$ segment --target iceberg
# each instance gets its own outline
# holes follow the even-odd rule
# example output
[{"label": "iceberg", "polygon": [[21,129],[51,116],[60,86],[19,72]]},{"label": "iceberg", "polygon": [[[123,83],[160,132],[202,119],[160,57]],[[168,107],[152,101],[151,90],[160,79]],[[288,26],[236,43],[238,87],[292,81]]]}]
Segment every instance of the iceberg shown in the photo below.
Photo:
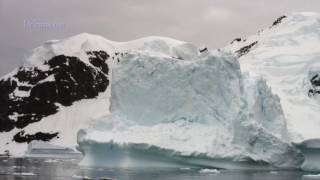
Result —
[{"label": "iceberg", "polygon": [[[111,89],[110,116],[97,121],[91,128],[78,131],[78,149],[85,155],[80,165],[87,166],[144,168],[153,167],[176,167],[180,168],[197,167],[237,169],[266,169],[281,168],[286,169],[299,168],[303,160],[302,154],[289,142],[286,123],[278,96],[272,94],[271,90],[263,79],[255,79],[241,73],[240,66],[237,60],[231,55],[215,51],[193,54],[188,57],[186,52],[184,58],[172,57],[153,53],[149,50],[128,53],[112,71]],[[183,47],[193,47],[180,45],[176,48]]]}]

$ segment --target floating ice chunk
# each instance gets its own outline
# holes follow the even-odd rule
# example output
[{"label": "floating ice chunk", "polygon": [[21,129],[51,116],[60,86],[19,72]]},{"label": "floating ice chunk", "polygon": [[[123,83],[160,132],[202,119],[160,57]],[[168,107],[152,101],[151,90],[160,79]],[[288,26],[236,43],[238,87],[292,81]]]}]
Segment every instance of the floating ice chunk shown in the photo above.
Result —
[{"label": "floating ice chunk", "polygon": [[185,171],[191,170],[191,168],[180,168],[180,170]]},{"label": "floating ice chunk", "polygon": [[308,175],[303,175],[303,178],[306,179],[320,179],[320,174],[312,174]]},{"label": "floating ice chunk", "polygon": [[47,160],[43,161],[46,163],[55,163],[59,161],[56,159],[49,159]]},{"label": "floating ice chunk", "polygon": [[201,169],[199,172],[203,174],[220,174],[221,172],[219,170],[215,169]]},{"label": "floating ice chunk", "polygon": [[92,180],[93,178],[87,176],[73,175],[72,178],[75,179],[88,180]]},{"label": "floating ice chunk", "polygon": [[35,176],[37,175],[31,172],[15,172],[13,173],[12,174],[12,175],[17,176]]}]

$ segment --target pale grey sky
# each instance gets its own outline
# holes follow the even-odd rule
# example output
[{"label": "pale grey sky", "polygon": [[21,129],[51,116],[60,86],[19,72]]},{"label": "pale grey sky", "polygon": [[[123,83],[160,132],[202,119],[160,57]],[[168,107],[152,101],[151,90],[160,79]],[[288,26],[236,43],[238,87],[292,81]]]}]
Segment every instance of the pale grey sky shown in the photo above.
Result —
[{"label": "pale grey sky", "polygon": [[[255,33],[259,30],[269,26],[278,17],[291,12],[302,11],[311,11],[320,12],[320,0],[53,0],[0,0],[0,76],[9,72],[21,64],[26,54],[32,49],[40,45],[47,40],[65,38],[82,32],[86,32],[101,35],[109,39],[119,41],[125,41],[151,35],[166,36],[186,41],[192,42],[198,45],[206,44],[211,48],[218,48],[224,46],[236,37],[241,37]],[[63,28],[55,28],[43,30],[25,28],[24,22],[33,20],[50,23],[64,24]]]}]

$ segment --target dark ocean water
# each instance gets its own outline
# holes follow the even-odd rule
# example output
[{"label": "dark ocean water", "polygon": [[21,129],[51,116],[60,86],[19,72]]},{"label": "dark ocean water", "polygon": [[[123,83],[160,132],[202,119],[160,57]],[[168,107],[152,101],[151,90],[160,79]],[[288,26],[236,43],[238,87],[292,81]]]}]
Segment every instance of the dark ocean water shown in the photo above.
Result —
[{"label": "dark ocean water", "polygon": [[94,168],[89,168],[79,167],[78,164],[79,160],[37,159],[0,159],[0,180],[67,180],[86,179],[105,180],[109,179],[126,180],[295,180],[320,179],[320,177],[308,176],[313,173],[309,173],[298,171],[242,171],[220,170],[220,172],[203,172],[199,169],[141,169],[137,170],[131,169],[116,169]]}]

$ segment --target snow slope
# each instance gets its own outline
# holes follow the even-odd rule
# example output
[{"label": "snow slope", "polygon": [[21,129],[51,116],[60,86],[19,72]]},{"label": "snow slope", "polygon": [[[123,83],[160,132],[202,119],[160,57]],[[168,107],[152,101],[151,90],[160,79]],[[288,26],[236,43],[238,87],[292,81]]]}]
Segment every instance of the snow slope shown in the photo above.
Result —
[{"label": "snow slope", "polygon": [[[184,43],[181,41],[165,37],[156,37],[158,36],[147,37],[127,42],[119,42],[111,41],[101,36],[86,33],[82,33],[63,40],[54,40],[48,41],[41,46],[34,49],[24,63],[27,65],[38,65],[43,63],[44,61],[61,54],[68,56],[73,56],[78,57],[84,62],[88,63],[86,51],[94,51],[101,50],[106,52],[111,55],[115,53],[115,59],[120,56],[121,53],[129,52],[135,50],[146,50],[152,52],[162,53],[168,55],[175,55],[173,47]],[[163,51],[159,51],[160,48]]]},{"label": "snow slope", "polygon": [[304,140],[318,138],[320,137],[320,121],[319,117],[320,113],[319,89],[320,85],[319,81],[320,65],[320,14],[304,12],[305,13],[294,13],[290,15],[279,18],[271,27],[260,32],[255,35],[243,39],[239,38],[223,49],[223,51],[233,53],[238,56],[242,71],[247,73],[254,77],[263,77],[271,87],[273,92],[279,96],[288,126],[291,137],[294,142],[300,142]]}]

